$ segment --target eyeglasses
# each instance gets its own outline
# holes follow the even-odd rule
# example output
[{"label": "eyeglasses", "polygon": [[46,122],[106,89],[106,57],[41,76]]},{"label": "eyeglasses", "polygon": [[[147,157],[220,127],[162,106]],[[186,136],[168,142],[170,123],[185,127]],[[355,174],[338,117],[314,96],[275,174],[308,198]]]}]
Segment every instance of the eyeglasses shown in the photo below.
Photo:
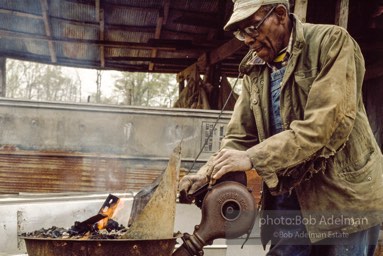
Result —
[{"label": "eyeglasses", "polygon": [[259,29],[263,24],[265,21],[272,13],[276,7],[275,5],[264,17],[256,26],[252,25],[247,27],[243,29],[239,29],[233,33],[236,38],[241,41],[244,41],[246,36],[254,37],[254,38],[259,36]]}]

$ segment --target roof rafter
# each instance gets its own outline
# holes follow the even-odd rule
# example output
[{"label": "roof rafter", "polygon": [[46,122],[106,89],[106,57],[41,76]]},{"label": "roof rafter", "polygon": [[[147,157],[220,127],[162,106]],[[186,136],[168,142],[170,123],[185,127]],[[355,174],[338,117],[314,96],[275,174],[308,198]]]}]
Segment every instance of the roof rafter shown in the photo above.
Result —
[{"label": "roof rafter", "polygon": [[[95,9],[96,14],[96,18],[98,22],[99,20],[99,39],[100,41],[104,41],[105,33],[104,10],[100,8],[100,0],[95,0],[96,10]],[[104,46],[102,45],[99,46],[99,50],[100,62],[101,68],[104,68],[105,66],[105,53]]]},{"label": "roof rafter", "polygon": [[[160,39],[161,35],[162,28],[163,26],[166,22],[168,17],[167,16],[169,12],[170,4],[170,0],[164,0],[163,5],[164,3],[164,6],[162,10],[161,10],[157,19],[156,29],[155,32],[154,39]],[[157,49],[152,49],[151,56],[153,58],[157,57],[158,51]],[[153,71],[154,69],[154,64],[152,61],[149,65],[149,71]]]},{"label": "roof rafter", "polygon": [[243,43],[235,38],[231,39],[231,40],[217,48],[208,53],[206,53],[202,55],[198,58],[197,62],[193,64],[189,67],[182,71],[177,74],[177,78],[178,80],[182,80],[183,78],[187,77],[187,74],[194,65],[198,65],[197,66],[200,71],[205,70],[208,66],[216,64],[232,55],[241,49],[244,45]]},{"label": "roof rafter", "polygon": [[13,10],[1,9],[0,8],[0,13],[7,14],[15,15],[21,17],[31,18],[36,19],[43,19],[43,17],[41,16],[29,13],[22,12]]},{"label": "roof rafter", "polygon": [[[42,11],[42,15],[44,23],[45,28],[45,32],[48,38],[51,38],[52,36],[52,30],[50,25],[48,13],[48,9],[49,9],[47,0],[40,0],[40,3]],[[52,63],[56,63],[57,62],[57,58],[55,49],[52,41],[50,40],[48,40],[48,45],[51,59]]]},{"label": "roof rafter", "polygon": [[[162,70],[176,74],[198,60],[202,67],[209,64],[211,60],[221,60],[222,68],[231,72],[238,72],[235,64],[241,56],[232,55],[230,60],[222,60],[218,55],[214,55],[215,50],[233,37],[230,33],[224,32],[222,28],[227,19],[232,7],[232,0],[192,0],[153,0],[137,1],[115,0],[39,0],[22,3],[18,1],[0,1],[0,16],[3,21],[0,31],[0,51],[5,58],[29,59],[34,61],[59,65],[71,65],[69,60],[73,59],[73,66],[80,67],[92,67],[96,69],[120,69],[138,70],[142,72],[158,72]],[[132,68],[136,63],[138,68]],[[176,21],[181,18],[181,22]]]},{"label": "roof rafter", "polygon": [[206,49],[206,46],[197,46],[189,44],[184,45],[189,41],[182,40],[162,41],[150,40],[146,43],[127,42],[117,41],[106,41],[81,39],[57,38],[50,38],[50,37],[33,34],[16,32],[0,29],[0,36],[5,37],[12,38],[16,38],[24,40],[29,40],[48,41],[64,43],[71,43],[93,45],[102,45],[106,47],[124,48],[137,49],[147,49],[145,50],[156,48],[160,50],[173,51],[178,50],[178,51],[194,49],[201,50]]}]

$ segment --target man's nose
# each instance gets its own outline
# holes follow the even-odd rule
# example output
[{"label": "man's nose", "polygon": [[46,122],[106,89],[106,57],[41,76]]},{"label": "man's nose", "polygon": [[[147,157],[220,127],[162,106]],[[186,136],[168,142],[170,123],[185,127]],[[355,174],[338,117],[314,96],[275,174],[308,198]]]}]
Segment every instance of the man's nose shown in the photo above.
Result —
[{"label": "man's nose", "polygon": [[250,45],[254,44],[255,40],[256,39],[246,34],[244,37],[244,44],[248,45],[246,46],[252,46]]}]

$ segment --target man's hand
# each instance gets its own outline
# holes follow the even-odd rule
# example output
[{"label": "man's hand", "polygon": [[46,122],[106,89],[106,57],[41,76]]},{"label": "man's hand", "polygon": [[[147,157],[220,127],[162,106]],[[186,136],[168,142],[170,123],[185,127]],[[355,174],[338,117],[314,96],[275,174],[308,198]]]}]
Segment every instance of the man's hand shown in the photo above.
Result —
[{"label": "man's hand", "polygon": [[191,193],[192,194],[198,189],[208,183],[208,178],[205,173],[197,173],[195,174],[189,174],[185,176],[180,180],[179,185],[180,195],[179,197],[180,203],[192,203],[193,198],[190,198]]},{"label": "man's hand", "polygon": [[216,180],[220,178],[225,174],[230,172],[241,171],[246,171],[252,169],[252,164],[249,156],[246,151],[242,151],[231,149],[223,149],[213,158],[212,164],[208,172],[208,177],[210,177],[210,184],[214,184]]},{"label": "man's hand", "polygon": [[219,179],[224,175],[231,172],[240,171],[246,171],[252,169],[252,164],[248,155],[246,151],[242,151],[230,149],[223,149],[211,160],[196,173],[187,175],[182,178],[179,183],[179,188],[180,194],[179,199],[181,203],[192,203],[193,198],[189,197],[197,190],[208,183],[212,185]]}]

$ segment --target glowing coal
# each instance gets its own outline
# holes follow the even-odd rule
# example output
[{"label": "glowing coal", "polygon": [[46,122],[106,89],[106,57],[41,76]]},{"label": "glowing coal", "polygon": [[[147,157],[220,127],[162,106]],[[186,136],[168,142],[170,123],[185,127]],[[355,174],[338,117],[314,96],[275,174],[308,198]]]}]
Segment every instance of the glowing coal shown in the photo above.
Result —
[{"label": "glowing coal", "polygon": [[84,221],[75,221],[73,225],[68,229],[60,227],[53,226],[47,229],[43,228],[32,232],[26,233],[20,234],[25,237],[44,238],[56,238],[65,239],[69,238],[74,239],[116,239],[123,235],[127,230],[124,226],[120,224],[116,221],[112,219],[120,202],[119,198],[115,196],[110,194],[107,198],[99,211],[97,215],[91,217]]}]

